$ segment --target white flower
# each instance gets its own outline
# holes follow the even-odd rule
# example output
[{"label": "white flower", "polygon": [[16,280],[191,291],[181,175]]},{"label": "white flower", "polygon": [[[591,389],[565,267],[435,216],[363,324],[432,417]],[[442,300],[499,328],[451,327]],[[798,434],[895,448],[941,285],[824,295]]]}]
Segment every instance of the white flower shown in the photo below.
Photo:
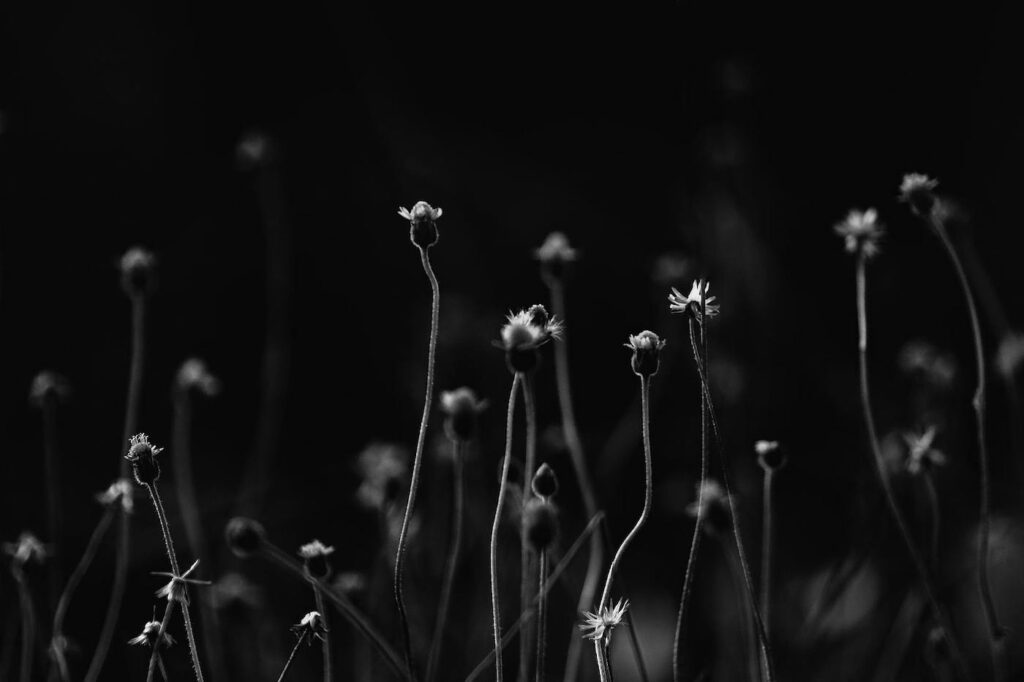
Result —
[{"label": "white flower", "polygon": [[844,238],[846,250],[851,253],[863,253],[865,257],[871,257],[877,254],[879,250],[878,243],[884,232],[883,226],[879,223],[877,211],[872,207],[865,211],[851,210],[845,219],[834,226],[835,233]]},{"label": "white flower", "polygon": [[612,630],[620,624],[629,606],[629,601],[620,599],[613,607],[604,607],[599,614],[584,612],[584,622],[578,625],[584,638],[596,641],[602,640],[607,644],[610,640]]},{"label": "white flower", "polygon": [[312,611],[307,613],[298,624],[291,626],[291,629],[301,642],[304,638],[310,646],[314,637],[324,642],[323,636],[327,631],[323,619],[320,613],[316,611]]},{"label": "white flower", "polygon": [[156,596],[161,597],[165,597],[170,601],[177,601],[185,604],[189,603],[185,584],[210,585],[210,581],[196,580],[187,577],[198,567],[199,560],[196,560],[189,569],[179,576],[165,572],[152,572],[153,575],[158,575],[170,577],[171,581],[156,592]]},{"label": "white flower", "polygon": [[[717,298],[713,296],[707,296],[710,286],[708,282],[703,282],[703,290],[700,282],[695,280],[688,295],[683,295],[676,287],[671,288],[672,293],[668,296],[671,312],[692,315],[698,322],[702,321],[701,314],[702,303],[706,308],[707,316],[710,318],[718,315],[720,307],[712,302]],[[707,295],[706,302],[703,297]]]},{"label": "white flower", "polygon": [[127,641],[129,645],[145,645],[152,646],[159,636],[162,646],[168,647],[176,643],[173,637],[165,631],[160,637],[161,622],[154,620],[145,623],[142,633]]}]

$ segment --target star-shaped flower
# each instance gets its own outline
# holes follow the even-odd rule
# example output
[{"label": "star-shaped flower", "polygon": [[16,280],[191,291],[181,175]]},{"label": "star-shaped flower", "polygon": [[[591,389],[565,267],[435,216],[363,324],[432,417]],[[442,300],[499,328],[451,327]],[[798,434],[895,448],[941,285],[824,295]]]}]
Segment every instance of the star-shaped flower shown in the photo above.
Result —
[{"label": "star-shaped flower", "polygon": [[916,433],[910,432],[902,434],[908,448],[908,454],[906,467],[909,473],[916,475],[927,469],[945,464],[947,460],[945,455],[940,451],[934,448],[933,445],[937,430],[935,426],[931,426],[922,432]]},{"label": "star-shaped flower", "polygon": [[602,608],[599,614],[584,612],[584,622],[578,625],[584,638],[596,641],[603,640],[606,645],[610,640],[612,630],[620,624],[629,606],[629,601],[621,599],[613,606]]},{"label": "star-shaped flower", "polygon": [[865,257],[872,257],[879,252],[878,244],[884,232],[883,226],[878,221],[878,213],[874,208],[870,208],[865,211],[851,210],[845,219],[834,226],[835,232],[844,239],[846,251],[850,253],[863,253]]},{"label": "star-shaped flower", "polygon": [[709,318],[717,316],[719,312],[719,306],[713,303],[717,297],[707,295],[710,287],[708,282],[704,281],[702,286],[700,282],[695,280],[688,295],[683,295],[676,287],[671,288],[672,293],[668,296],[670,303],[670,312],[691,315],[699,324],[702,320],[701,306],[706,295],[706,311]]},{"label": "star-shaped flower", "polygon": [[166,572],[152,572],[153,575],[167,576],[171,578],[169,583],[157,590],[156,596],[161,597],[187,604],[189,603],[186,588],[186,584],[204,585],[211,585],[210,581],[192,579],[188,577],[198,566],[199,560],[197,559],[188,570],[179,576]]}]

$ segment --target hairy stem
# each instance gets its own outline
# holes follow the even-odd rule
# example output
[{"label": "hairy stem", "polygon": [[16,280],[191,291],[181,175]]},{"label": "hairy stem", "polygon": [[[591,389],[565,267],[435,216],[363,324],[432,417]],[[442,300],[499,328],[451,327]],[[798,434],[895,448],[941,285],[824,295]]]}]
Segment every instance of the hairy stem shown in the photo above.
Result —
[{"label": "hairy stem", "polygon": [[538,604],[536,648],[536,661],[535,682],[542,682],[546,679],[545,674],[545,665],[547,606],[547,598],[545,593],[547,564],[547,551],[540,549],[538,559],[538,587],[537,598]]},{"label": "hairy stem", "polygon": [[762,515],[762,547],[761,586],[760,603],[766,638],[771,639],[771,599],[772,565],[773,523],[773,508],[772,499],[774,470],[768,469],[764,472],[762,504],[763,508]]},{"label": "hairy stem", "polygon": [[497,682],[502,682],[503,678],[502,661],[501,622],[497,575],[497,551],[498,531],[503,510],[505,494],[511,458],[515,403],[519,385],[524,380],[521,372],[515,372],[508,403],[506,426],[506,442],[498,495],[490,538],[489,555],[492,621],[494,644],[495,678]]},{"label": "hairy stem", "polygon": [[323,632],[321,644],[323,664],[323,676],[324,682],[331,682],[332,678],[331,653],[330,640],[330,630],[328,624],[328,617],[322,592],[317,583],[312,580],[312,576],[310,576],[310,581],[312,585],[317,609],[320,614],[323,624]]},{"label": "hairy stem", "polygon": [[426,387],[423,411],[418,435],[411,480],[396,552],[394,571],[394,594],[401,624],[404,658],[410,679],[416,680],[416,673],[412,650],[409,624],[404,595],[404,556],[406,547],[408,527],[413,512],[419,480],[426,434],[433,397],[434,373],[439,313],[439,289],[436,277],[431,266],[427,248],[419,247],[422,265],[432,290],[431,323],[428,352]]},{"label": "hairy stem", "polygon": [[296,643],[293,647],[278,678],[278,682],[282,682],[300,646],[303,642],[305,638],[305,635],[298,637]]},{"label": "hairy stem", "polygon": [[153,643],[147,674],[147,682],[152,682],[158,665],[161,661],[160,647],[163,643],[165,634],[174,610],[175,600],[168,600],[165,609],[158,633]]},{"label": "hairy stem", "polygon": [[433,682],[442,650],[451,599],[461,546],[464,509],[464,465],[463,461],[464,444],[455,438],[452,442],[453,452],[453,504],[451,538],[439,603],[437,618],[425,676],[426,682]]},{"label": "hairy stem", "polygon": [[21,682],[30,682],[35,652],[36,618],[30,590],[27,585],[25,576],[16,559],[11,565],[11,570],[17,586],[21,618],[21,643],[20,678]]},{"label": "hairy stem", "polygon": [[[520,512],[521,560],[520,587],[520,610],[524,609],[531,599],[534,554],[527,540],[527,527],[526,506],[532,494],[531,484],[536,466],[536,451],[537,429],[533,382],[530,374],[524,374],[521,388],[523,395],[526,418],[526,448],[524,462],[522,493],[522,504]],[[522,682],[527,682],[533,667],[532,663],[534,638],[532,630],[534,622],[526,624],[520,637],[520,654],[518,679]]]}]

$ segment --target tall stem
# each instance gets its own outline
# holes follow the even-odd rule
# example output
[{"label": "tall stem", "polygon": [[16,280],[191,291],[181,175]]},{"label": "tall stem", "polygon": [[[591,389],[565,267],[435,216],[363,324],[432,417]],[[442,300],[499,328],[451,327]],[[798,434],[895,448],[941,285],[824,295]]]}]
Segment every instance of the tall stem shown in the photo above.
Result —
[{"label": "tall stem", "polygon": [[[526,447],[524,461],[522,493],[522,504],[520,513],[521,561],[520,586],[520,610],[524,610],[531,600],[531,589],[534,582],[532,567],[533,563],[533,551],[526,539],[528,530],[527,525],[526,507],[532,493],[531,485],[536,465],[536,444],[537,436],[536,413],[532,378],[531,374],[524,374],[521,388],[523,395],[526,418]],[[525,625],[520,636],[520,655],[518,679],[522,682],[528,682],[532,668],[534,637],[532,630],[534,623],[530,622]]]},{"label": "tall stem", "polygon": [[[126,586],[130,548],[130,534],[131,516],[121,508],[116,549],[114,582],[96,648],[85,677],[85,682],[96,682],[101,672],[114,635]],[[146,301],[144,294],[135,294],[131,296],[132,312],[132,346],[122,445],[136,432],[141,394],[145,353],[145,323]],[[120,461],[120,479],[129,480],[128,461],[122,457]]]},{"label": "tall stem", "polygon": [[545,682],[546,625],[547,619],[546,575],[547,567],[547,552],[542,548],[538,554],[538,583],[537,600],[538,606],[536,648],[536,661],[535,682]]},{"label": "tall stem", "polygon": [[314,592],[315,602],[323,624],[323,633],[321,637],[321,643],[323,666],[323,676],[324,682],[331,682],[332,678],[331,652],[330,639],[330,630],[328,622],[328,615],[325,606],[324,598],[321,590],[317,583],[311,579],[312,588]]},{"label": "tall stem", "polygon": [[[568,356],[568,336],[564,331],[561,343],[554,344],[554,355],[557,391],[565,441],[580,489],[586,515],[589,519],[598,511],[597,502],[576,421],[572,398]],[[603,546],[601,536],[595,533],[590,540],[590,551],[585,578],[577,605],[577,614],[591,607],[599,584],[603,557]],[[575,682],[578,674],[583,640],[579,637],[573,623],[573,631],[570,637],[564,677],[564,682]],[[561,281],[554,279],[548,281],[554,315],[563,321],[567,319],[564,287]]]},{"label": "tall stem", "polygon": [[431,266],[427,248],[419,247],[423,269],[430,282],[432,292],[431,323],[428,351],[427,373],[424,406],[417,441],[410,487],[397,547],[394,570],[394,594],[401,624],[404,656],[409,677],[413,680],[417,678],[413,658],[408,618],[404,595],[404,558],[409,523],[413,512],[418,485],[427,428],[433,398],[434,372],[439,312],[439,289],[436,277]]},{"label": "tall stem", "polygon": [[931,225],[950,258],[967,304],[974,344],[977,384],[972,402],[976,419],[980,477],[980,525],[977,555],[978,573],[977,577],[979,596],[988,627],[991,659],[995,681],[1004,680],[1007,674],[1004,648],[1005,632],[1000,624],[992,596],[989,569],[989,541],[991,527],[989,465],[985,427],[986,415],[986,365],[981,330],[977,311],[970,285],[958,254],[952,243],[942,222],[933,210],[929,217]]},{"label": "tall stem", "polygon": [[870,446],[874,459],[878,476],[891,514],[895,520],[913,565],[933,612],[933,616],[942,629],[951,653],[963,679],[971,679],[965,660],[953,635],[950,623],[939,603],[923,560],[910,533],[908,525],[896,501],[885,467],[885,462],[878,443],[877,434],[871,407],[870,390],[867,369],[867,332],[865,255],[861,252],[857,258],[856,273],[857,295],[859,366],[862,408]]},{"label": "tall stem", "polygon": [[464,443],[455,438],[452,442],[453,453],[452,457],[453,469],[453,504],[451,538],[448,557],[446,563],[445,576],[443,581],[433,639],[427,665],[426,682],[433,682],[442,650],[451,599],[461,546],[464,509],[464,484],[463,465]]},{"label": "tall stem", "polygon": [[762,517],[763,524],[762,533],[762,547],[761,588],[760,603],[766,638],[771,639],[771,615],[772,556],[773,534],[773,508],[772,499],[774,470],[766,469],[764,473],[762,502],[763,506]]},{"label": "tall stem", "polygon": [[492,618],[494,645],[495,675],[496,682],[503,682],[502,660],[501,622],[497,575],[497,560],[496,556],[499,524],[503,510],[506,486],[510,467],[515,403],[520,384],[523,379],[522,373],[515,372],[508,403],[506,426],[506,442],[497,502],[491,530],[489,553]]}]

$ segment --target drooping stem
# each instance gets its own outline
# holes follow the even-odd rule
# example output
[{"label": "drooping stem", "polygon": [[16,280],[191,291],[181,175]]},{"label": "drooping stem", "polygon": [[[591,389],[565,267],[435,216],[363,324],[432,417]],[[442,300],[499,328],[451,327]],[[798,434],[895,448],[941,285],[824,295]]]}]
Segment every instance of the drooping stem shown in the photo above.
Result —
[{"label": "drooping stem", "polygon": [[278,682],[283,682],[285,676],[300,646],[303,642],[305,638],[305,635],[298,637],[296,643],[293,647],[289,656],[278,678]]},{"label": "drooping stem", "polygon": [[21,625],[22,641],[20,668],[20,682],[30,682],[35,652],[36,618],[30,590],[27,585],[25,576],[19,564],[15,561],[10,567],[17,586],[21,616]]},{"label": "drooping stem", "polygon": [[765,469],[763,481],[762,512],[762,545],[761,588],[760,603],[766,638],[771,639],[771,616],[772,555],[773,535],[773,509],[772,498],[774,471],[770,469]]},{"label": "drooping stem", "polygon": [[978,590],[989,633],[990,650],[995,680],[1000,681],[1006,678],[1005,643],[1005,633],[1000,623],[992,596],[989,569],[989,542],[991,529],[989,464],[985,426],[986,418],[986,364],[979,318],[970,285],[958,254],[952,243],[942,222],[933,210],[929,217],[931,225],[950,258],[967,304],[974,344],[977,383],[972,402],[976,421],[980,476],[980,507],[979,511],[980,525],[977,557],[978,571]]},{"label": "drooping stem", "polygon": [[324,682],[331,682],[332,678],[331,655],[330,634],[330,630],[328,622],[328,615],[325,606],[323,594],[316,582],[311,579],[317,610],[320,614],[323,625],[323,632],[321,636],[321,643],[323,666],[323,676]]},{"label": "drooping stem", "polygon": [[160,648],[165,638],[165,634],[174,610],[175,601],[169,599],[165,607],[165,611],[156,637],[152,644],[152,649],[147,674],[147,682],[152,682],[154,678],[155,672],[161,660]]},{"label": "drooping stem", "polygon": [[536,663],[535,682],[542,682],[546,679],[545,674],[545,662],[546,644],[547,598],[545,593],[547,564],[546,565],[547,552],[542,548],[538,554],[538,587],[537,596],[538,610],[536,632],[537,630],[536,645]]},{"label": "drooping stem", "polygon": [[503,682],[502,660],[501,621],[497,576],[497,542],[501,516],[503,512],[505,493],[510,465],[511,457],[515,402],[519,386],[523,379],[522,373],[515,372],[508,403],[506,426],[506,442],[497,502],[491,530],[489,553],[492,621],[494,644],[495,678],[497,682]]},{"label": "drooping stem", "polygon": [[70,676],[64,652],[63,639],[63,623],[73,595],[92,562],[106,533],[110,526],[120,506],[111,505],[106,508],[97,525],[92,533],[80,560],[67,582],[58,600],[54,615],[51,647],[62,682],[70,682]]},{"label": "drooping stem", "polygon": [[[568,356],[568,336],[564,331],[561,343],[554,344],[554,355],[557,391],[565,441],[578,483],[587,517],[593,517],[598,511],[597,502],[576,421],[572,398]],[[594,534],[591,539],[587,569],[577,606],[577,614],[590,608],[599,585],[603,553],[602,540],[600,534]],[[574,624],[570,638],[564,678],[564,682],[576,682],[582,649],[582,638],[578,637]],[[560,280],[548,278],[554,316],[563,321],[567,319],[564,286]]]},{"label": "drooping stem", "polygon": [[[532,376],[524,373],[521,388],[523,395],[526,420],[526,445],[524,461],[522,496],[522,504],[520,513],[521,561],[520,586],[520,610],[524,610],[531,600],[531,589],[534,582],[532,569],[534,554],[527,539],[527,522],[526,507],[532,493],[531,486],[536,464],[536,444],[537,436],[536,413]],[[534,667],[532,663],[533,656],[534,634],[532,630],[534,622],[526,624],[520,637],[520,655],[518,679],[522,682],[527,682]]]},{"label": "drooping stem", "polygon": [[938,601],[924,562],[911,535],[904,516],[897,503],[886,470],[885,462],[878,443],[877,434],[871,407],[870,389],[867,370],[867,332],[865,255],[859,253],[856,268],[859,366],[861,402],[870,446],[877,472],[890,512],[896,523],[920,582],[925,592],[935,619],[941,628],[953,658],[963,679],[971,679],[965,660],[953,635],[950,623]]},{"label": "drooping stem", "polygon": [[453,508],[451,537],[449,550],[439,603],[437,618],[425,676],[426,682],[433,682],[439,662],[443,644],[448,615],[461,546],[464,509],[464,481],[463,468],[464,444],[455,438],[452,442],[453,453],[452,457],[453,471]]},{"label": "drooping stem", "polygon": [[[119,523],[116,550],[114,581],[96,648],[85,677],[85,682],[94,682],[98,680],[111,644],[119,615],[126,585],[130,547],[131,516],[122,509],[119,513]],[[132,345],[124,427],[121,443],[127,443],[136,430],[140,403],[145,353],[145,323],[146,301],[144,294],[138,293],[131,296],[132,310]],[[128,461],[122,457],[120,461],[120,479],[129,480]]]},{"label": "drooping stem", "polygon": [[439,289],[436,277],[431,266],[427,248],[419,247],[423,269],[430,282],[432,292],[431,325],[428,349],[427,373],[424,406],[419,430],[409,491],[397,546],[394,569],[394,594],[401,624],[404,658],[410,679],[417,679],[411,645],[410,630],[404,595],[404,558],[409,524],[414,508],[419,479],[426,434],[432,404],[436,347],[438,332],[439,304]]}]

